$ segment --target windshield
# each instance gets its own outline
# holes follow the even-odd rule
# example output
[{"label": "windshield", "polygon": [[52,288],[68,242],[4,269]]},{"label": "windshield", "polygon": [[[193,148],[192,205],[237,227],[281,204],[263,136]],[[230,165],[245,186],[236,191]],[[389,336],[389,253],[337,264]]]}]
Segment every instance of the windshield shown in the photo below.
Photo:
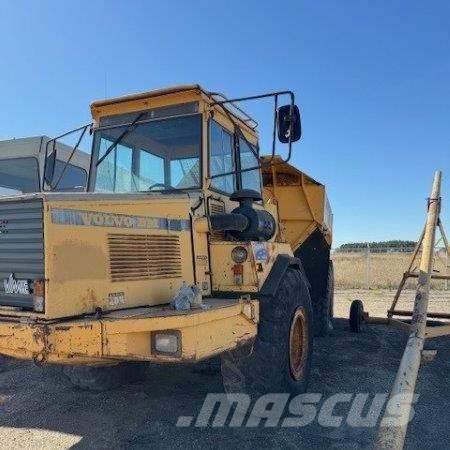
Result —
[{"label": "windshield", "polygon": [[[200,163],[201,147],[201,114],[182,117],[138,123],[131,127],[125,125],[96,131],[94,143],[94,154],[97,162],[94,190],[100,192],[110,192],[159,191],[177,189],[192,189],[201,187]],[[111,145],[119,139],[117,145],[110,149]]]},{"label": "windshield", "polygon": [[39,172],[37,159],[33,157],[27,157],[25,158],[17,158],[0,160],[0,195],[6,195],[22,193],[27,193],[39,191]]}]

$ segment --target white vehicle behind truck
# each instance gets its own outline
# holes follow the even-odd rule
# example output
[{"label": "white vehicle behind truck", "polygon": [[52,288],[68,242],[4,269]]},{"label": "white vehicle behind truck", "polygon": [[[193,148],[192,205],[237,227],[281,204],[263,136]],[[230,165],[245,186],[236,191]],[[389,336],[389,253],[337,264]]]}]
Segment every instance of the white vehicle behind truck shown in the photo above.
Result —
[{"label": "white vehicle behind truck", "polygon": [[[0,141],[0,196],[7,196],[26,193],[37,192],[48,189],[43,180],[46,146],[51,139],[45,135]],[[64,172],[57,186],[50,189],[58,191],[83,191],[86,187],[89,169],[90,155],[80,150],[76,150],[64,171],[64,167],[74,149],[68,145],[59,142],[56,144],[58,157],[55,164],[56,180]]]}]

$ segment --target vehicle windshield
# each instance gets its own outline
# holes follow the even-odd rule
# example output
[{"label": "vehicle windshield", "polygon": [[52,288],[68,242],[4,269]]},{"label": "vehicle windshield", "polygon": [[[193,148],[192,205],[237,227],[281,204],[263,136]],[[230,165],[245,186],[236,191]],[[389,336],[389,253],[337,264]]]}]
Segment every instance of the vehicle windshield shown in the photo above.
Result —
[{"label": "vehicle windshield", "polygon": [[17,158],[0,160],[0,196],[2,196],[14,194],[27,193],[39,191],[39,171],[37,158],[31,157],[26,157],[24,158]]},{"label": "vehicle windshield", "polygon": [[[97,163],[94,185],[94,191],[101,192],[117,192],[160,191],[178,189],[193,189],[201,187],[200,157],[201,153],[201,115],[195,115],[137,123],[131,127],[127,125],[104,128],[96,131],[94,142],[94,156]],[[118,140],[117,145],[110,147]]]}]

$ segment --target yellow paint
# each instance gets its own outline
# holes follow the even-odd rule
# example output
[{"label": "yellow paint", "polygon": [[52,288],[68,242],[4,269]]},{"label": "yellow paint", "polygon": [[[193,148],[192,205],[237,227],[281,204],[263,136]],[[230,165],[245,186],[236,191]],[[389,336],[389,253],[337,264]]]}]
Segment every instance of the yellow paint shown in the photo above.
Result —
[{"label": "yellow paint", "polygon": [[[282,240],[283,236],[294,251],[317,229],[321,231],[330,246],[332,242],[332,218],[327,199],[324,185],[319,183],[301,171],[287,163],[283,163],[280,157],[276,156],[271,165],[263,166],[264,196],[266,203],[272,203],[278,205],[278,213],[281,224]],[[271,158],[262,156],[263,163],[268,163]]]},{"label": "yellow paint", "polygon": [[[46,307],[45,318],[59,318],[94,312],[97,307],[106,310],[165,303],[170,300],[184,281],[193,284],[192,253],[190,231],[172,231],[152,229],[133,229],[93,226],[64,225],[52,223],[51,212],[53,208],[75,210],[96,211],[150,217],[160,217],[189,220],[189,211],[190,203],[187,198],[145,201],[131,198],[127,201],[125,195],[123,200],[105,202],[100,200],[78,202],[60,201],[48,201],[45,210],[44,224],[45,234],[45,265],[47,282],[46,291]],[[108,240],[110,234],[173,236],[178,236],[180,241],[182,276],[176,278],[115,282],[111,282]],[[124,304],[110,305],[109,294],[124,293]]]},{"label": "yellow paint", "polygon": [[[212,288],[213,292],[258,292],[263,285],[278,255],[283,254],[293,256],[292,250],[288,243],[274,242],[262,242],[257,245],[263,245],[267,248],[268,260],[256,260],[254,250],[255,243],[247,242],[227,242],[223,241],[210,243],[210,247],[212,275]],[[245,247],[248,253],[248,259],[243,265],[243,285],[237,285],[234,280],[233,267],[235,264],[231,257],[232,249],[237,246],[241,246]]]},{"label": "yellow paint", "polygon": [[[120,360],[141,360],[165,362],[188,361],[195,361],[227,351],[252,340],[256,336],[259,313],[258,301],[212,300],[208,302],[210,309],[190,311],[186,313],[172,312],[164,315],[158,307],[147,308],[138,315],[135,310],[122,311],[118,316],[108,315],[101,319],[89,318],[46,324],[27,324],[11,321],[0,321],[0,353],[22,359],[33,359],[38,363],[53,362],[68,364],[105,364]],[[151,342],[151,333],[160,330],[177,330],[181,337],[181,353],[176,356],[163,356],[152,351]]]}]

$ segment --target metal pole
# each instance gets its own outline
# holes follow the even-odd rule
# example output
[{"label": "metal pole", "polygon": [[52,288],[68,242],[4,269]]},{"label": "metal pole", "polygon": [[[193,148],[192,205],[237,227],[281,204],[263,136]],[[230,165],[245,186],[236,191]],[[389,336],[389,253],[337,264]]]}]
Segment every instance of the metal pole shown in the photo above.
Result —
[{"label": "metal pole", "polygon": [[[449,242],[446,235],[444,228],[440,219],[439,218],[438,224],[441,234],[444,245],[446,252],[446,274],[450,276],[450,249]],[[448,290],[449,286],[448,280],[445,280],[445,289]]]},{"label": "metal pole", "polygon": [[[449,275],[450,273],[450,263],[449,254],[447,251],[446,256],[446,267],[447,275]],[[449,288],[449,282],[447,278],[444,283],[445,283],[445,290],[448,290]]]},{"label": "metal pole", "polygon": [[378,430],[374,448],[378,450],[385,449],[402,449],[403,447],[411,410],[411,403],[414,393],[415,386],[420,365],[425,336],[430,285],[434,254],[435,234],[439,216],[441,172],[437,171],[434,177],[432,193],[429,201],[427,219],[423,243],[423,248],[415,300],[414,311],[411,324],[411,330],[392,389],[389,400],[391,400],[389,411],[386,410]]}]

